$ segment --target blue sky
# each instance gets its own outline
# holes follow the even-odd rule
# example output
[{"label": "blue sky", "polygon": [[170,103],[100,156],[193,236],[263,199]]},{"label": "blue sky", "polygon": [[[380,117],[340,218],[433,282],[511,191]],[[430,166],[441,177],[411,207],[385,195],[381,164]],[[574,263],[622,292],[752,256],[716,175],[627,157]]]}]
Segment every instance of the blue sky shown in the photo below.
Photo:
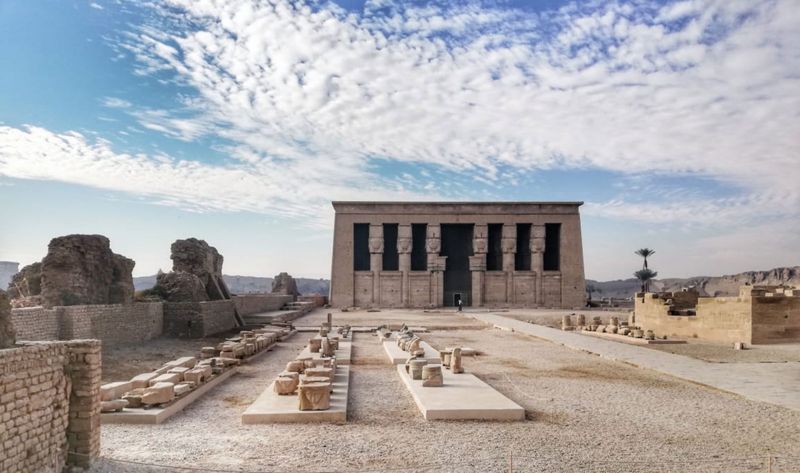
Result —
[{"label": "blue sky", "polygon": [[111,238],[113,250],[137,260],[136,276],[170,268],[169,243],[190,236],[206,239],[226,256],[225,273],[269,276],[285,270],[299,276],[328,277],[330,264],[332,200],[583,200],[583,239],[587,278],[627,278],[639,263],[632,250],[646,245],[658,249],[652,264],[665,277],[718,274],[799,264],[800,218],[800,9],[793,1],[567,2],[404,2],[388,0],[313,2],[222,0],[214,3],[173,0],[158,2],[41,0],[0,2],[0,194],[4,227],[0,235],[0,259],[30,263],[43,257],[50,237],[71,233],[103,233]]}]

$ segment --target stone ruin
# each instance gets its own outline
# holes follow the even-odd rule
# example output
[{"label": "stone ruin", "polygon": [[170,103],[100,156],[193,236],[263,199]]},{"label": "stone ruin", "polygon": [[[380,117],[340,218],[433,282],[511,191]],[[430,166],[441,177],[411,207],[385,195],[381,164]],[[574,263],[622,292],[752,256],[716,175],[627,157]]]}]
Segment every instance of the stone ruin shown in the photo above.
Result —
[{"label": "stone ruin", "polygon": [[300,295],[300,294],[297,288],[296,282],[292,276],[285,272],[282,272],[275,276],[272,283],[271,293],[276,294],[290,295],[296,297]]},{"label": "stone ruin", "polygon": [[251,357],[268,350],[279,341],[289,336],[294,331],[293,327],[276,327],[266,326],[259,329],[244,331],[216,345],[202,348],[199,357],[191,356],[182,357],[165,363],[160,367],[148,372],[137,375],[127,381],[108,383],[100,387],[101,409],[102,413],[128,412],[155,407],[165,407],[180,399]]},{"label": "stone ruin", "polygon": [[231,295],[222,277],[223,256],[216,249],[203,240],[189,238],[184,240],[176,240],[171,246],[172,271],[168,273],[159,272],[155,286],[151,290],[147,291],[147,295],[154,295],[168,302],[199,302],[230,299]]},{"label": "stone ruin", "polygon": [[133,302],[134,292],[132,273],[135,264],[133,260],[112,252],[108,238],[101,235],[68,235],[52,239],[48,246],[48,253],[42,261],[25,267],[13,277],[9,287],[10,297],[15,300],[14,306],[41,305],[45,307],[94,304],[125,304]]},{"label": "stone ruin", "polygon": [[328,321],[320,326],[319,333],[308,341],[308,355],[302,354],[294,360],[287,363],[285,370],[278,374],[273,384],[274,393],[283,396],[297,395],[298,400],[298,411],[326,410],[330,409],[330,402],[337,365],[336,351],[339,347],[340,340],[349,338],[350,326],[336,328],[335,336],[332,332],[331,314],[328,314]]},{"label": "stone ruin", "polygon": [[[440,363],[432,363],[424,357],[425,351],[421,345],[422,341],[404,324],[397,335],[397,343],[399,347],[410,355],[405,364],[406,372],[410,375],[412,380],[422,380],[422,387],[438,387],[443,386],[443,369],[448,369],[454,374],[464,374],[462,363],[462,347],[447,347],[439,352]],[[468,349],[470,353],[474,353],[473,349]],[[380,338],[387,338],[383,334]]]},{"label": "stone ruin", "polygon": [[10,301],[6,292],[0,290],[0,349],[13,347],[16,341],[15,336],[15,332],[11,318],[11,308]]}]

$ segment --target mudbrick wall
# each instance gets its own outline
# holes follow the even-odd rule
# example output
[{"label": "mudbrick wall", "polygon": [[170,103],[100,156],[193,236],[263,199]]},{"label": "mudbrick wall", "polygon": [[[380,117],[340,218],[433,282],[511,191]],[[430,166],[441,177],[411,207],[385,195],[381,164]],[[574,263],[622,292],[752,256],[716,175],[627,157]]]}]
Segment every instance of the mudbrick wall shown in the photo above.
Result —
[{"label": "mudbrick wall", "polygon": [[195,302],[164,302],[164,333],[169,336],[184,338],[200,338],[230,330],[237,326],[234,311],[235,306],[233,300],[221,300],[217,301]]},{"label": "mudbrick wall", "polygon": [[241,295],[233,296],[232,298],[240,315],[244,316],[266,312],[279,310],[284,304],[294,301],[293,295],[275,294],[253,294],[251,295]]},{"label": "mudbrick wall", "polygon": [[145,341],[160,336],[163,332],[163,303],[152,303],[119,304],[111,305],[85,305],[58,307],[47,309],[40,307],[12,309],[12,320],[17,333],[17,340],[66,340],[84,338],[100,339],[107,342],[120,343]]},{"label": "mudbrick wall", "polygon": [[100,404],[99,389],[101,374],[101,343],[97,340],[74,340],[66,342],[23,342],[17,347],[0,350],[0,452],[0,471],[17,472],[61,472],[72,466],[86,467],[100,453]]}]

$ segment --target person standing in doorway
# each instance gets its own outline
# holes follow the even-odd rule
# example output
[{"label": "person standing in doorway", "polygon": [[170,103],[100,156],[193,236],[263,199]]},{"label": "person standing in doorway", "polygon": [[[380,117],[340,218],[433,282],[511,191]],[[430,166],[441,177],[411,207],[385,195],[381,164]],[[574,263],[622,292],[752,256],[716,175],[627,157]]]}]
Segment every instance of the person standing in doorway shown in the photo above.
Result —
[{"label": "person standing in doorway", "polygon": [[461,298],[459,298],[457,304],[458,302],[458,312],[460,312],[462,311],[463,303]]}]

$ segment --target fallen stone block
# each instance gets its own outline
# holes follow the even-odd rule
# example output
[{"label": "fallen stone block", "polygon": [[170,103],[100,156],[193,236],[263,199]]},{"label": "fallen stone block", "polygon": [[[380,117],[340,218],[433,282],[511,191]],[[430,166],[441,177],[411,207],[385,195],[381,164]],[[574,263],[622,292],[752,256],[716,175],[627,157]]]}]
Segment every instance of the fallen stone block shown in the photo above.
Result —
[{"label": "fallen stone block", "polygon": [[170,383],[174,384],[178,383],[181,379],[181,375],[173,373],[163,373],[149,382],[151,387],[159,383]]},{"label": "fallen stone block", "polygon": [[180,396],[185,394],[189,392],[193,389],[193,385],[191,385],[187,383],[180,383],[174,386],[174,392],[175,396]]},{"label": "fallen stone block", "polygon": [[143,406],[142,397],[144,393],[144,388],[137,388],[125,394],[122,399],[128,402],[127,407],[134,408],[139,408]]},{"label": "fallen stone block", "polygon": [[170,382],[159,382],[144,390],[144,394],[142,396],[142,403],[146,405],[160,404],[168,402],[174,399],[174,384]]},{"label": "fallen stone block", "polygon": [[115,400],[105,401],[101,401],[101,412],[119,412],[123,410],[129,404],[127,400],[121,399],[117,399]]},{"label": "fallen stone block", "polygon": [[149,386],[150,382],[161,374],[156,372],[152,372],[150,373],[144,373],[136,376],[131,379],[132,389],[141,388],[145,388]]},{"label": "fallen stone block", "polygon": [[124,394],[134,388],[131,381],[124,382],[114,382],[103,385],[100,388],[101,401],[110,401],[121,398],[123,394]]}]

